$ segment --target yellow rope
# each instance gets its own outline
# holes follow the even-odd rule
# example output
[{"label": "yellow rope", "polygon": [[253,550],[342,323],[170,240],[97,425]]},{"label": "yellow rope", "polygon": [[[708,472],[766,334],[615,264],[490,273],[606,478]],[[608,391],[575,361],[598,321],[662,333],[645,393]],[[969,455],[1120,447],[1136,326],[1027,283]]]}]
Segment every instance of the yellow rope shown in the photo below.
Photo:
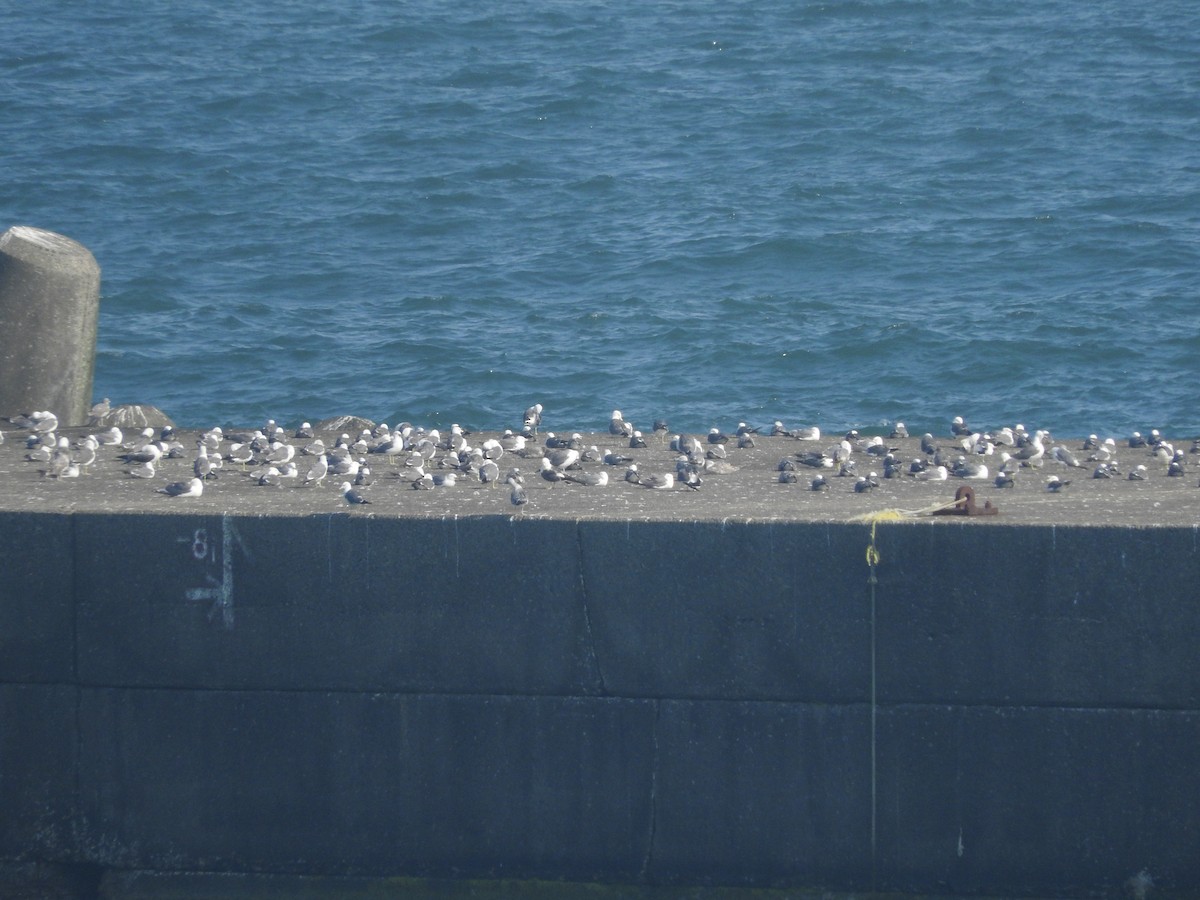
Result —
[{"label": "yellow rope", "polygon": [[966,498],[963,498],[915,510],[905,510],[893,508],[887,508],[875,512],[865,513],[854,517],[849,521],[873,524],[879,522],[899,521],[908,518],[931,515],[941,510],[948,509],[966,502]]}]

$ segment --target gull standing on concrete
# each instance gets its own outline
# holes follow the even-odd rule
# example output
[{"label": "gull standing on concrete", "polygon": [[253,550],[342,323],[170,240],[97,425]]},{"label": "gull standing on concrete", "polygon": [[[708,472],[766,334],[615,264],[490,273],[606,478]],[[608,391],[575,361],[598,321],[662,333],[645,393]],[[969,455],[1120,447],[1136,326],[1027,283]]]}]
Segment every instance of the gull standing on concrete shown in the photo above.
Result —
[{"label": "gull standing on concrete", "polygon": [[328,474],[328,460],[326,454],[322,453],[313,464],[306,475],[303,483],[306,485],[314,484],[319,486]]},{"label": "gull standing on concrete", "polygon": [[510,474],[506,480],[506,484],[510,486],[511,491],[510,496],[510,503],[520,511],[530,501],[521,481],[519,474],[514,472]]},{"label": "gull standing on concrete", "polygon": [[526,409],[523,420],[524,428],[532,430],[534,435],[538,434],[538,429],[542,421],[543,404],[537,403]]},{"label": "gull standing on concrete", "polygon": [[493,460],[488,459],[479,465],[477,474],[481,483],[486,484],[490,487],[494,487],[495,484],[499,479],[500,472],[498,464]]}]

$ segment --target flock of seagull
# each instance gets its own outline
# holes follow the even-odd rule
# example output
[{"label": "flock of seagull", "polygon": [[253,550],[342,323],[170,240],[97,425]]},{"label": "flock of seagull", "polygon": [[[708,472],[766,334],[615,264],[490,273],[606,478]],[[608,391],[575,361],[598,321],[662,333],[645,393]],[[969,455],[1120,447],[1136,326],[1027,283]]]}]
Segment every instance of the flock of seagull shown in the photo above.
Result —
[{"label": "flock of seagull", "polygon": [[[853,430],[830,442],[816,426],[789,429],[779,420],[765,430],[742,423],[729,434],[714,426],[704,437],[673,433],[660,419],[647,436],[613,409],[607,431],[617,450],[586,444],[578,432],[566,438],[541,430],[544,407],[536,403],[524,411],[521,427],[473,443],[471,433],[454,424],[446,434],[405,423],[392,428],[383,423],[327,442],[306,422],[290,433],[272,420],[252,432],[231,432],[215,427],[196,436],[193,449],[186,446],[170,426],[126,435],[116,426],[96,430],[73,440],[59,433],[58,417],[44,410],[6,419],[25,443],[27,462],[38,464],[41,475],[61,480],[80,476],[107,454],[121,462],[128,477],[154,480],[163,459],[192,458],[192,476],[154,488],[171,498],[197,497],[229,465],[265,486],[318,486],[327,481],[340,484],[341,498],[352,507],[372,503],[364,489],[373,482],[371,459],[385,459],[414,490],[447,488],[467,479],[486,485],[505,484],[518,511],[530,502],[524,475],[512,460],[537,460],[537,473],[543,480],[603,488],[610,482],[609,469],[621,469],[623,481],[651,490],[699,490],[706,477],[737,471],[733,454],[766,437],[795,441],[801,446],[778,461],[779,483],[807,482],[812,491],[830,490],[829,475],[848,476],[855,492],[862,493],[879,486],[881,477],[940,481],[952,478],[991,482],[998,488],[1013,488],[1020,473],[1048,466],[1059,470],[1045,477],[1046,491],[1063,491],[1072,481],[1057,472],[1091,472],[1090,477],[1145,480],[1155,468],[1174,478],[1188,473],[1188,455],[1200,453],[1200,438],[1186,451],[1165,439],[1157,430],[1123,439],[1121,448],[1143,454],[1146,460],[1124,469],[1116,439],[1091,435],[1075,449],[1054,440],[1046,429],[1029,431],[1021,425],[977,432],[956,416],[950,424],[948,441],[926,433],[920,439],[920,452],[905,460],[895,443],[910,436],[900,422],[886,436],[863,437]],[[673,452],[674,471],[644,473],[629,451],[658,445]]]}]

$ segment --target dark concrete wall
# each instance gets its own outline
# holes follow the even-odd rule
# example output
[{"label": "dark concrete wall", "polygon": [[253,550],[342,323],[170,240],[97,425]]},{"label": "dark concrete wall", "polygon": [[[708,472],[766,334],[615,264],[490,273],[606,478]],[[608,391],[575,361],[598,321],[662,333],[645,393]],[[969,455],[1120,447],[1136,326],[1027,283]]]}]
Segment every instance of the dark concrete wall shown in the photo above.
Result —
[{"label": "dark concrete wall", "polygon": [[1061,894],[1116,890],[1144,869],[1162,890],[1200,891],[1200,666],[1195,665],[1200,564],[1196,529],[1016,527],[962,521],[878,525],[875,596],[865,556],[871,529],[863,525],[376,518],[352,515],[270,518],[172,515],[3,515],[0,639],[0,857],[134,869],[460,877],[526,877],[642,883],[823,886],[831,889]]}]

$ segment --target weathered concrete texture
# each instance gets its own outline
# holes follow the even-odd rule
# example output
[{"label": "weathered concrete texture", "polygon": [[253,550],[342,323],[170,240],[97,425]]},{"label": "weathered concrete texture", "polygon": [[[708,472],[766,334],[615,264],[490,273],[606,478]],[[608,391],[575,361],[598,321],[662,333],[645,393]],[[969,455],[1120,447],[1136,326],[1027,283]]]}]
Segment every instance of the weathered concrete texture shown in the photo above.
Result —
[{"label": "weathered concrete texture", "polygon": [[658,765],[655,784],[655,825],[648,874],[654,882],[828,886],[844,890],[872,889],[870,832],[871,790],[869,758],[870,714],[868,707],[746,702],[664,701],[658,735]]},{"label": "weathered concrete texture", "polygon": [[15,225],[0,235],[0,314],[5,326],[0,338],[0,413],[8,415],[36,410],[53,410],[64,425],[84,425],[91,402],[101,271],[91,252],[74,240],[47,230]]},{"label": "weathered concrete texture", "polygon": [[[976,522],[677,521],[515,516],[226,515],[171,506],[163,513],[8,514],[0,554],[10,566],[0,634],[0,857],[144,870],[309,875],[556,879],[586,882],[1007,894],[1116,894],[1143,869],[1155,878],[1157,896],[1199,894],[1200,670],[1194,665],[1200,549],[1195,528],[1005,527]],[[873,585],[866,549],[879,551]]]},{"label": "weathered concrete texture", "polygon": [[1148,872],[1166,893],[1200,894],[1200,869],[1195,848],[1200,822],[1194,771],[1200,742],[1200,713],[1141,710],[1008,707],[898,707],[880,711],[878,734],[878,866],[893,889],[940,890],[953,894],[970,894],[980,885],[1001,885],[1012,894],[1081,894],[1102,889],[1109,896],[1133,896],[1125,884],[1139,872]]},{"label": "weathered concrete texture", "polygon": [[80,557],[91,561],[79,572],[80,670],[87,683],[162,686],[571,695],[599,692],[599,683],[588,647],[573,525],[495,517],[455,520],[374,520],[344,515],[285,519],[171,516],[120,517],[82,514],[75,517]]},{"label": "weathered concrete texture", "polygon": [[[1200,453],[1191,454],[1191,440],[1179,442],[1187,457],[1184,477],[1167,476],[1168,464],[1144,448],[1118,450],[1123,472],[1147,465],[1146,480],[1094,479],[1089,470],[1071,469],[1054,462],[1019,471],[1016,488],[999,489],[990,481],[929,481],[907,476],[879,479],[879,486],[862,494],[855,491],[856,477],[839,477],[827,469],[829,490],[811,491],[808,484],[817,470],[798,463],[797,484],[779,483],[779,461],[833,446],[777,437],[761,437],[754,448],[728,450],[729,472],[706,474],[700,489],[651,490],[624,480],[624,467],[589,461],[583,471],[609,473],[607,487],[547,482],[540,477],[540,450],[527,455],[506,454],[499,463],[505,473],[515,468],[525,476],[529,503],[516,514],[505,487],[486,487],[472,474],[462,473],[454,489],[412,490],[413,468],[379,454],[363,455],[373,473],[372,484],[360,490],[371,502],[352,511],[360,518],[463,518],[487,516],[574,521],[762,523],[846,523],[887,510],[920,511],[952,503],[959,486],[972,485],[979,505],[989,501],[1001,510],[995,517],[926,519],[940,524],[981,526],[1082,525],[1127,528],[1200,527]],[[122,447],[102,447],[78,478],[47,477],[48,462],[28,459],[25,440],[30,432],[0,424],[0,509],[110,513],[181,513],[276,518],[350,513],[332,475],[322,487],[298,486],[316,457],[296,451],[300,476],[283,487],[262,487],[257,482],[267,467],[226,462],[217,479],[206,482],[201,497],[178,499],[156,492],[167,483],[192,478],[197,432],[175,433],[184,455],[159,461],[153,478],[132,477]],[[628,454],[645,474],[674,472],[676,454],[660,444],[631,451],[610,435],[584,435],[583,443]],[[901,461],[924,456],[917,440],[893,441]],[[857,450],[852,457],[860,473],[883,468],[879,458]],[[1048,492],[1045,481],[1053,474],[1073,482],[1061,493]],[[88,429],[65,429],[60,434],[77,443]],[[125,433],[126,444],[142,443],[140,435]],[[339,434],[324,432],[322,438],[331,447]],[[428,463],[429,471],[440,470],[438,460]],[[1078,441],[1064,442],[1081,453]],[[229,454],[228,439],[219,452]],[[477,444],[489,435],[473,435]]]},{"label": "weathered concrete texture", "polygon": [[74,679],[74,626],[75,620],[73,527],[70,517],[59,515],[30,515],[0,511],[0,636],[0,682],[72,683]]},{"label": "weathered concrete texture", "polygon": [[1196,635],[1200,634],[1200,606],[1196,602],[1200,573],[1200,534],[1195,528],[1151,530],[1104,527],[975,528],[965,525],[948,528],[879,526],[877,543],[881,558],[877,585],[878,683],[880,700],[888,702],[1137,707],[1200,710],[1200,669],[1194,664]]},{"label": "weathered concrete texture", "polygon": [[82,805],[87,847],[105,865],[127,868],[494,876],[637,880],[642,869],[651,816],[655,705],[649,701],[493,696],[436,696],[290,692],[285,693],[161,690],[86,690],[81,731],[89,751],[81,761]]},{"label": "weathered concrete texture", "polygon": [[77,768],[77,689],[66,685],[26,685],[0,684],[0,858],[48,861],[74,861],[80,857],[73,836],[77,815],[74,793]]},{"label": "weathered concrete texture", "polygon": [[788,699],[826,703],[863,702],[868,698],[869,642],[866,566],[860,562],[865,532],[861,526],[823,525],[788,526],[773,524],[583,522],[578,528],[592,639],[605,690],[622,696]]}]

